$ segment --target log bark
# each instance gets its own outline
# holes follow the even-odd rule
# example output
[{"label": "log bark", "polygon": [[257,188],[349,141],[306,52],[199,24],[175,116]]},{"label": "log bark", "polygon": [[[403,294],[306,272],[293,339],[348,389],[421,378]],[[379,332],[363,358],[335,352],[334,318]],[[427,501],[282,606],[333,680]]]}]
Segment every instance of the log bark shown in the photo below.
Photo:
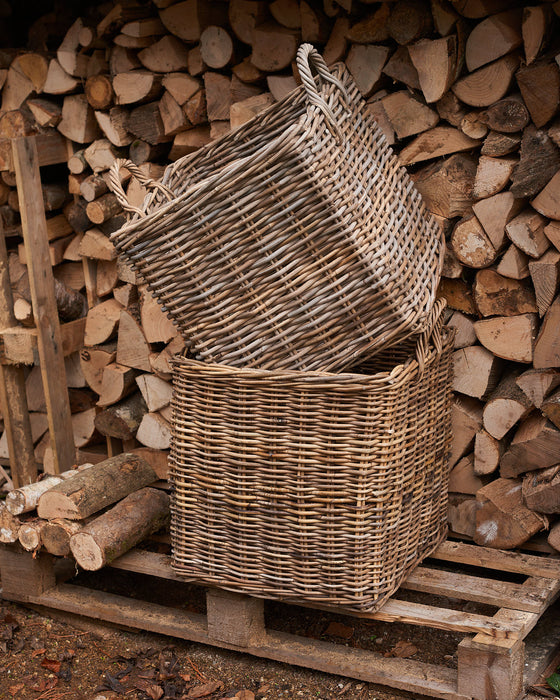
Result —
[{"label": "log bark", "polygon": [[154,482],[158,477],[147,462],[138,456],[125,453],[101,462],[82,472],[58,484],[40,497],[37,510],[39,517],[47,519],[64,518],[72,520],[81,520],[118,501],[129,494]]},{"label": "log bark", "polygon": [[77,564],[87,570],[98,570],[120,556],[154,532],[165,526],[169,518],[169,497],[165,492],[155,489],[145,488],[129,495],[108,511],[92,521],[70,539],[70,547]]},{"label": "log bark", "polygon": [[99,432],[106,436],[124,440],[129,440],[135,437],[136,433],[141,422],[148,409],[141,393],[135,393],[119,403],[113,405],[106,408],[97,414],[95,418],[95,425]]},{"label": "log bark", "polygon": [[538,411],[531,414],[521,423],[514,436],[509,448],[502,457],[500,465],[500,474],[504,477],[514,477],[529,471],[551,467],[557,464],[560,447],[560,431]]},{"label": "log bark", "polygon": [[539,513],[554,514],[560,514],[560,464],[544,470],[531,473],[526,475],[523,480],[522,492],[524,501],[527,507],[531,510]]},{"label": "log bark", "polygon": [[43,547],[46,551],[56,556],[65,557],[70,554],[70,538],[82,529],[83,525],[81,522],[64,519],[61,518],[44,521],[44,526],[41,532],[41,536]]}]

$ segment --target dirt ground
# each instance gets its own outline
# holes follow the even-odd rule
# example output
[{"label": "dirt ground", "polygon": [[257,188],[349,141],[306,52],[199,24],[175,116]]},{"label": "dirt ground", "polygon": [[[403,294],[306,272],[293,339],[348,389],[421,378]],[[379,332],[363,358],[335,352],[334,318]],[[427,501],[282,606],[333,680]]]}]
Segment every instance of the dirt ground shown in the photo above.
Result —
[{"label": "dirt ground", "polygon": [[[115,698],[170,700],[195,698],[257,700],[315,700],[337,698],[344,700],[402,700],[421,696],[393,691],[370,684],[312,671],[157,635],[121,630],[79,618],[59,617],[58,613],[42,614],[22,606],[2,601],[0,605],[0,699],[5,700],[111,700]],[[349,645],[370,646],[384,653],[403,653],[413,657],[438,654],[429,635],[403,638],[403,625],[384,632],[369,623],[364,629],[360,622],[352,627],[335,619],[308,618],[295,608],[282,619],[282,628],[286,630],[298,628],[300,633]],[[454,665],[453,655],[449,655],[447,662]],[[424,650],[410,644],[424,645]]]}]

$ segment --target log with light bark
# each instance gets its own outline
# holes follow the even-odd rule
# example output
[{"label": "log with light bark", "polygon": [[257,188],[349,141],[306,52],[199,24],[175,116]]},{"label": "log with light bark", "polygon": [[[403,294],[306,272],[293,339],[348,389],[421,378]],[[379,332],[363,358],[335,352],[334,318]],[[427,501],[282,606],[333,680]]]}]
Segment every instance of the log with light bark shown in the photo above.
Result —
[{"label": "log with light bark", "polygon": [[62,518],[73,520],[81,520],[118,501],[134,491],[141,489],[157,480],[157,475],[147,462],[137,455],[124,453],[94,465],[90,468],[56,485],[40,497],[37,509],[39,517],[47,519]]},{"label": "log with light bark", "polygon": [[98,570],[124,553],[153,533],[165,526],[169,519],[169,496],[161,490],[149,488],[143,488],[129,495],[108,511],[90,522],[70,539],[70,549],[78,565],[87,570]]},{"label": "log with light bark", "polygon": [[80,531],[83,526],[82,522],[60,518],[45,521],[41,531],[41,537],[43,548],[48,552],[56,556],[68,556],[70,553],[70,537]]},{"label": "log with light bark", "polygon": [[18,540],[24,550],[31,552],[35,552],[39,550],[43,543],[42,534],[47,521],[39,519],[36,519],[23,523],[20,527],[18,534]]}]

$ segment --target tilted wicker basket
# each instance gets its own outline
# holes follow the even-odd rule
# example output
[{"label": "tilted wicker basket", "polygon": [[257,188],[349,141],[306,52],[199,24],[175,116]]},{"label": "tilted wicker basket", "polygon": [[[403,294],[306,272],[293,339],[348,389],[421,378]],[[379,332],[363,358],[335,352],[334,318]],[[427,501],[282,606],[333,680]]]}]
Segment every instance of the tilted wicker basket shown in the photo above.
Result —
[{"label": "tilted wicker basket", "polygon": [[173,436],[170,463],[172,490],[171,532],[174,570],[191,579],[256,596],[332,605],[350,610],[375,611],[394,592],[411,568],[436,548],[446,534],[450,433],[450,399],[452,334],[442,327],[441,314],[444,303],[438,300],[433,312],[433,328],[416,340],[378,355],[369,375],[247,369],[208,364],[178,356],[174,360]]},{"label": "tilted wicker basket", "polygon": [[[443,249],[439,226],[425,208],[413,184],[391,150],[343,64],[334,67],[332,74],[310,44],[301,46],[297,60],[303,84],[283,100],[223,138],[169,165],[160,183],[147,179],[131,161],[116,161],[111,172],[111,185],[124,207],[133,212],[133,219],[111,237],[117,249],[138,271],[199,359],[236,366],[276,369],[340,370],[402,338],[422,331],[434,302]],[[129,205],[119,180],[119,168],[126,167],[151,190],[141,210]]]}]

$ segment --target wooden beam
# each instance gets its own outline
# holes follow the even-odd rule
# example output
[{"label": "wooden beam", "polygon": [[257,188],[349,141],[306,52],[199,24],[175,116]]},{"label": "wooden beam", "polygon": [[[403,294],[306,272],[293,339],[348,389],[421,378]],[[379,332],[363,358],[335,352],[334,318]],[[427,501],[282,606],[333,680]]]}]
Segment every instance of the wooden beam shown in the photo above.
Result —
[{"label": "wooden beam", "polygon": [[49,428],[54,456],[54,473],[60,473],[71,468],[75,460],[71,416],[62,348],[62,340],[54,291],[54,279],[51,266],[45,263],[48,259],[48,236],[42,196],[37,145],[33,139],[18,138],[13,141],[13,157],[21,211],[23,235],[27,253],[27,260],[34,317],[36,323],[38,348],[49,422]]},{"label": "wooden beam", "polygon": [[[25,377],[22,365],[6,365],[0,364],[0,401],[8,445],[11,469],[11,478],[15,488],[35,481],[37,477],[37,471],[25,387]],[[5,239],[0,220],[0,330],[17,325],[13,313],[13,298],[10,282],[8,267],[8,258]]]}]

